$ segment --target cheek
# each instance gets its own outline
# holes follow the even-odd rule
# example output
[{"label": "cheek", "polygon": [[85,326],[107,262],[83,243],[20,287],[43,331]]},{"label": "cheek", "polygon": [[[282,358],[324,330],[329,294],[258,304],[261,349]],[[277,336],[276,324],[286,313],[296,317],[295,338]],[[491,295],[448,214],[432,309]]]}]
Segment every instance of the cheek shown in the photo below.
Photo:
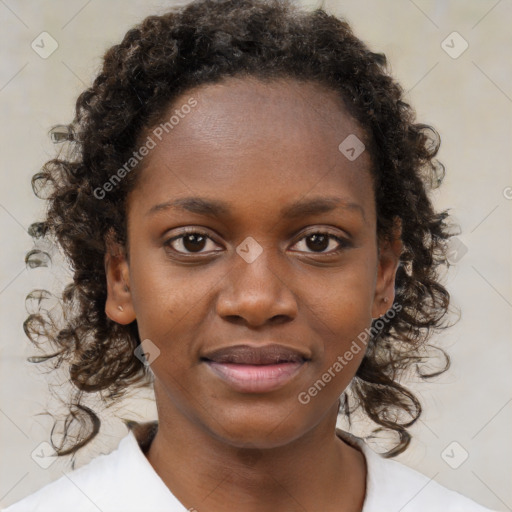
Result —
[{"label": "cheek", "polygon": [[208,292],[215,283],[215,276],[211,276],[197,268],[194,272],[194,279],[190,278],[190,269],[185,271],[173,268],[168,263],[159,261],[153,263],[146,261],[141,265],[137,265],[135,257],[130,277],[132,290],[132,298],[141,339],[149,338],[162,350],[170,351],[175,354],[185,346],[193,350],[189,343],[180,343],[186,336],[193,338],[194,329],[200,325],[201,319],[205,317],[205,309],[208,303]]},{"label": "cheek", "polygon": [[335,345],[341,343],[341,349],[344,342],[355,337],[371,323],[371,310],[373,302],[374,286],[374,273],[362,258],[359,262],[351,265],[347,265],[335,272],[327,273],[319,279],[315,278],[303,280],[303,297],[308,303],[310,312],[326,327],[326,340]]},{"label": "cheek", "polygon": [[[357,371],[366,350],[371,324],[371,310],[373,294],[373,275],[363,260],[359,263],[332,274],[326,281],[313,286],[309,283],[310,291],[307,295],[309,303],[308,311],[310,323],[322,341],[320,345],[322,352],[318,356],[314,373],[330,390],[322,393],[325,398],[329,395],[330,399],[342,393]],[[321,382],[316,387],[322,387]]]}]

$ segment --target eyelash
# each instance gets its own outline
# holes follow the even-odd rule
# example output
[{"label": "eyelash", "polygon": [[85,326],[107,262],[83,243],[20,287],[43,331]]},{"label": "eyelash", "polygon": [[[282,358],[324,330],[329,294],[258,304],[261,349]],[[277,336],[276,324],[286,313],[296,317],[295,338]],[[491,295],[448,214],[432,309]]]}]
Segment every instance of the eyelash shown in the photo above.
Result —
[{"label": "eyelash", "polygon": [[[307,238],[313,235],[327,235],[329,239],[338,242],[339,246],[336,250],[332,250],[328,252],[318,252],[312,251],[306,252],[306,254],[329,255],[337,254],[350,246],[350,243],[346,240],[326,231],[317,230],[304,234],[294,245]],[[167,240],[164,244],[167,247],[177,254],[189,256],[199,255],[209,253],[199,252],[183,252],[177,251],[171,247],[172,243],[177,240],[184,239],[185,236],[192,234],[202,236],[210,240],[214,241],[207,233],[197,228],[193,228],[186,230],[182,233]],[[216,253],[221,251],[212,251]],[[303,251],[294,251],[297,252],[305,252]]]}]

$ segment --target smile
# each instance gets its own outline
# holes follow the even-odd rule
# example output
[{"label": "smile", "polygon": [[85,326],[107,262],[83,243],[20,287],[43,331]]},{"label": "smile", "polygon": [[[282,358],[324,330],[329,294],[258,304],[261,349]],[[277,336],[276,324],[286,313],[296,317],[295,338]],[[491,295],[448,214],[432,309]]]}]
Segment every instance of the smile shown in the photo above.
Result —
[{"label": "smile", "polygon": [[269,345],[261,347],[253,347],[245,345],[238,345],[218,350],[202,358],[215,375],[221,379],[236,391],[247,393],[261,393],[274,391],[282,387],[295,377],[309,359],[297,350],[279,345]]}]

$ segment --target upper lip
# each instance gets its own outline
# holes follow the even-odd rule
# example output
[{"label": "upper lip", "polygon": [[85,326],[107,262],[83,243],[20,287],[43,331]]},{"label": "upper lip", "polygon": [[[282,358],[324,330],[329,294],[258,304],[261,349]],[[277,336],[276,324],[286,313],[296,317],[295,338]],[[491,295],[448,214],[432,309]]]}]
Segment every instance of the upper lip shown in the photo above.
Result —
[{"label": "upper lip", "polygon": [[254,346],[242,344],[221,348],[205,354],[202,358],[204,360],[220,363],[263,365],[274,364],[289,362],[304,362],[309,358],[299,350],[277,344],[269,344],[262,346]]}]

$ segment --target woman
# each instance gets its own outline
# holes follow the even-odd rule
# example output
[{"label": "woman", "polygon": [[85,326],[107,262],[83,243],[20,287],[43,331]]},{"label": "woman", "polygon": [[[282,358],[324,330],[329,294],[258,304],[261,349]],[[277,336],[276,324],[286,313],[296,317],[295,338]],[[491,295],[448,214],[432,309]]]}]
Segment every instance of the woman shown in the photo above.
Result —
[{"label": "woman", "polygon": [[[48,190],[49,207],[46,219],[33,232],[55,237],[74,266],[74,282],[63,292],[64,324],[53,331],[44,313],[29,316],[25,330],[33,337],[41,331],[59,347],[49,360],[68,364],[77,395],[71,400],[68,430],[56,450],[62,455],[74,452],[94,438],[101,426],[97,414],[80,401],[84,392],[99,392],[112,402],[135,383],[148,382],[154,386],[159,422],[133,426],[118,449],[65,476],[7,509],[11,512],[26,510],[180,510],[219,511],[316,510],[344,512],[455,510],[482,511],[486,509],[410,469],[373,453],[363,441],[335,428],[339,414],[348,416],[358,405],[379,429],[396,434],[396,442],[387,452],[388,459],[406,450],[410,439],[407,429],[422,413],[418,399],[400,383],[400,377],[415,364],[421,373],[425,347],[434,330],[443,328],[450,296],[438,279],[438,266],[446,264],[447,212],[435,212],[427,193],[442,180],[444,170],[435,158],[440,143],[434,129],[415,122],[413,110],[403,99],[401,88],[385,70],[385,58],[368,50],[346,23],[321,11],[307,12],[282,1],[244,0],[236,1],[197,1],[164,15],[148,17],[105,54],[103,69],[92,86],[79,96],[75,118],[66,136],[77,150],[48,163],[34,179],[35,191]],[[74,419],[84,426],[74,444],[68,443]]]}]

